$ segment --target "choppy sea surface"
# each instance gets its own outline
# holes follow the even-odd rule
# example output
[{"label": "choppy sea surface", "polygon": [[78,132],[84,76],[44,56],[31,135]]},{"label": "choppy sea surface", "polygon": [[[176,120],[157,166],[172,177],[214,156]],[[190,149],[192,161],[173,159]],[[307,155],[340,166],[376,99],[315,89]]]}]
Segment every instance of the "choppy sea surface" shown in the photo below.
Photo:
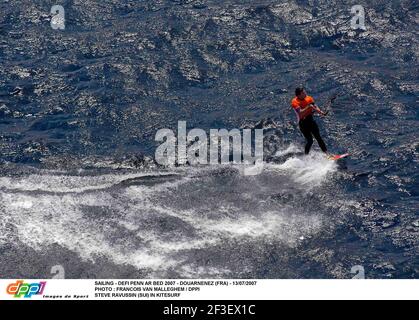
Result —
[{"label": "choppy sea surface", "polygon": [[[68,278],[351,278],[353,266],[363,266],[367,278],[419,278],[418,73],[418,2],[411,0],[365,2],[366,30],[351,30],[351,8],[357,1],[305,0],[281,1],[157,0],[153,1],[79,0],[48,1],[40,0],[0,1],[0,277],[5,278],[49,278],[54,265],[62,265]],[[188,128],[217,129],[265,128],[265,165],[260,175],[246,176],[241,167],[232,165],[161,167],[153,162],[156,132],[164,127],[176,130],[178,121],[187,121]],[[329,148],[335,153],[350,152],[351,157],[339,162],[327,161],[316,146],[309,158],[302,155],[304,140],[296,125],[290,102],[295,87],[302,83],[321,106],[336,95],[329,117],[317,120]],[[65,31],[51,28],[50,6],[57,4],[65,7]]]}]

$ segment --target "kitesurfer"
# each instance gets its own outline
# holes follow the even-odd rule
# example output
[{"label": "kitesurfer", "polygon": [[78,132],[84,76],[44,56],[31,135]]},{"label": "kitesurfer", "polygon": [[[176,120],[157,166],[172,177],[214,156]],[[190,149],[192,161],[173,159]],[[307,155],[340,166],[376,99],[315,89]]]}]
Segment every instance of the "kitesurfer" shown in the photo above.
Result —
[{"label": "kitesurfer", "polygon": [[305,89],[301,87],[295,89],[295,97],[292,101],[292,107],[296,113],[298,118],[299,127],[306,140],[305,154],[309,154],[310,151],[313,144],[313,136],[317,141],[321,149],[324,153],[328,154],[328,151],[326,145],[321,136],[319,128],[312,115],[316,112],[323,116],[327,116],[327,113],[323,112],[315,103],[314,99],[306,93]]}]

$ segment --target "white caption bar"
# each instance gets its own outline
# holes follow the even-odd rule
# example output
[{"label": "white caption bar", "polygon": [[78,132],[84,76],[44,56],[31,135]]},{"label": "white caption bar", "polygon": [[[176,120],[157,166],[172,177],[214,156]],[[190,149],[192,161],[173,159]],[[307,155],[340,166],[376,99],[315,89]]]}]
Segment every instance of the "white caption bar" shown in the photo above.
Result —
[{"label": "white caption bar", "polygon": [[131,300],[267,300],[363,300],[367,299],[390,300],[417,300],[419,296],[419,280],[22,280],[10,280],[0,280],[0,300]]}]

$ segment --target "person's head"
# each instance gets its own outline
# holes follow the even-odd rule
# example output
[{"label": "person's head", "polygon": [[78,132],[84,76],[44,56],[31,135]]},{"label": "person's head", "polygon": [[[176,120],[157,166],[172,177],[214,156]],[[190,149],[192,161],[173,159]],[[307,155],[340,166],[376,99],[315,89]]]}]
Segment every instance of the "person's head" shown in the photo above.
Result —
[{"label": "person's head", "polygon": [[305,89],[303,87],[299,87],[295,89],[295,94],[299,99],[303,99],[302,100],[306,98],[307,96]]}]

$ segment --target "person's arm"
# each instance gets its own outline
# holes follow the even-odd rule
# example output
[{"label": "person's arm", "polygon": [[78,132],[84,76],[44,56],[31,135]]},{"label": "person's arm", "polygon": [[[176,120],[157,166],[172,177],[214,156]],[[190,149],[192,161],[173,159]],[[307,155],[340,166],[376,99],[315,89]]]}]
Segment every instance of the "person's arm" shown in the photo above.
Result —
[{"label": "person's arm", "polygon": [[309,105],[303,109],[301,109],[301,112],[304,112],[314,107],[311,105]]},{"label": "person's arm", "polygon": [[294,108],[295,111],[299,114],[306,112],[308,110],[313,108],[312,105],[308,105],[308,106],[302,109],[301,107]]},{"label": "person's arm", "polygon": [[313,103],[313,104],[310,105],[315,111],[323,116],[327,116],[328,112],[323,112],[318,106]]},{"label": "person's arm", "polygon": [[297,114],[300,119],[301,117],[301,115],[306,113],[306,112],[310,110],[314,110],[314,109],[313,105],[315,104],[314,101],[315,100],[311,98],[311,102],[313,103],[308,104],[305,108],[301,108],[297,103],[292,102],[292,106],[294,110]]}]

